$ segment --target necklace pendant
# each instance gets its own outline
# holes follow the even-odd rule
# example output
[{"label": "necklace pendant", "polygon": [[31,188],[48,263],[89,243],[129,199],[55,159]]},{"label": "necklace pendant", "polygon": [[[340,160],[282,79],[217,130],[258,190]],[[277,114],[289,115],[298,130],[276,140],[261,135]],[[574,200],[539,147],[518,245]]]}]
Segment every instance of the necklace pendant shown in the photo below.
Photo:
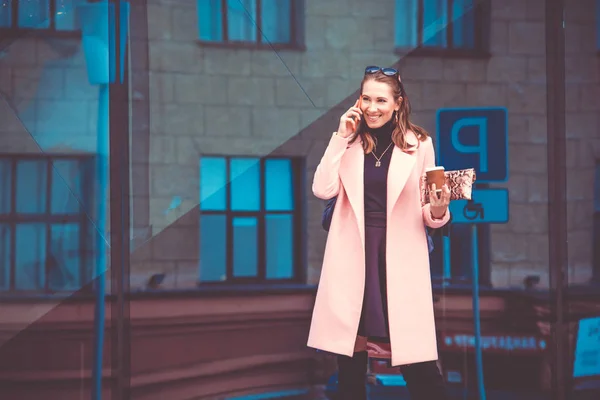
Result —
[{"label": "necklace pendant", "polygon": [[376,167],[380,167],[381,166],[381,162],[380,161],[376,161],[375,166]]}]

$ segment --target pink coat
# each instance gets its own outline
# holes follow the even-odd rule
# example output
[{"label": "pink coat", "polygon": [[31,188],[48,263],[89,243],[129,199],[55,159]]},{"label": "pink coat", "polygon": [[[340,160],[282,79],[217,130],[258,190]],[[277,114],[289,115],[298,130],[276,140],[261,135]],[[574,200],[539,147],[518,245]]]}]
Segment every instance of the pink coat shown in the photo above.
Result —
[{"label": "pink coat", "polygon": [[[388,306],[392,365],[402,365],[438,359],[428,248],[424,224],[433,228],[440,228],[450,220],[449,211],[442,220],[432,220],[428,205],[421,205],[419,179],[427,167],[434,166],[435,160],[432,141],[428,137],[413,153],[407,153],[394,146],[388,174],[387,209],[387,238],[386,255]],[[334,133],[316,170],[312,189],[316,197],[326,200],[338,195],[327,240],[307,346],[325,351],[349,356],[353,355],[360,319],[365,282],[364,168],[365,155],[359,139],[348,147],[348,141]],[[417,144],[415,133],[409,132],[406,137],[408,143]]]}]

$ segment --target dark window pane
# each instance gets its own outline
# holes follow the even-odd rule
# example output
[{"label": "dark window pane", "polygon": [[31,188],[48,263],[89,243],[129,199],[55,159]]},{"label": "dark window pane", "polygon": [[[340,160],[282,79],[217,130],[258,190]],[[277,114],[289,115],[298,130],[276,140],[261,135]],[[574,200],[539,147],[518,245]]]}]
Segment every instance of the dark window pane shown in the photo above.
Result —
[{"label": "dark window pane", "polygon": [[226,215],[202,215],[200,221],[200,260],[199,273],[201,282],[216,281],[226,281]]},{"label": "dark window pane", "polygon": [[473,8],[473,0],[454,0],[453,7],[453,43],[454,47],[459,48],[471,49],[474,48],[474,37],[475,15]]},{"label": "dark window pane", "polygon": [[20,161],[17,165],[17,202],[16,207],[18,213],[42,213],[46,212],[47,166],[47,161]]},{"label": "dark window pane", "polygon": [[30,28],[41,29],[50,27],[50,22],[49,18],[50,14],[50,0],[32,0],[22,1],[20,0],[18,10],[18,26],[22,28]]},{"label": "dark window pane", "polygon": [[418,0],[396,0],[395,15],[395,45],[398,47],[416,47],[418,38],[417,34],[418,28]]},{"label": "dark window pane", "polygon": [[59,0],[56,2],[55,25],[57,30],[74,30],[79,29],[76,15],[77,9],[78,4],[85,4],[87,0]]},{"label": "dark window pane", "polygon": [[262,24],[261,29],[264,36],[263,41],[273,43],[289,43],[291,39],[290,35],[291,21],[290,22],[291,13],[290,4],[291,0],[261,0],[261,20]]},{"label": "dark window pane", "polygon": [[238,211],[256,211],[260,210],[260,191],[261,187],[260,176],[260,164],[258,159],[250,158],[231,159],[231,209]]},{"label": "dark window pane", "polygon": [[200,164],[200,206],[202,210],[225,210],[226,206],[226,161],[224,158],[202,157]]},{"label": "dark window pane", "polygon": [[11,3],[12,0],[0,0],[0,27],[10,27],[11,25],[11,16],[12,12]]},{"label": "dark window pane", "polygon": [[50,250],[48,256],[49,261],[48,272],[49,287],[54,290],[73,291],[80,289],[81,276],[80,275],[81,257],[79,236],[80,232],[80,228],[78,224],[56,224],[51,226],[51,233]]},{"label": "dark window pane", "polygon": [[238,41],[255,42],[257,39],[257,33],[256,22],[257,18],[256,11],[256,0],[228,0],[227,4],[228,4],[227,14],[228,18],[228,37],[229,41]]},{"label": "dark window pane", "polygon": [[16,230],[16,288],[19,290],[40,290],[44,288],[45,276],[46,244],[46,224],[18,224]]},{"label": "dark window pane", "polygon": [[265,165],[266,173],[265,179],[266,191],[266,211],[290,211],[294,209],[293,194],[293,182],[291,161],[287,159],[271,159],[266,161]]},{"label": "dark window pane", "polygon": [[78,213],[80,209],[80,203],[82,199],[81,183],[82,179],[82,169],[77,161],[73,160],[57,160],[52,163],[51,213]]},{"label": "dark window pane", "polygon": [[198,14],[199,34],[200,40],[211,41],[223,41],[222,31],[223,32],[222,24],[223,12],[221,5],[221,0],[198,0]]},{"label": "dark window pane", "polygon": [[0,290],[5,290],[9,288],[10,282],[10,230],[9,226],[4,224],[0,224]]},{"label": "dark window pane", "polygon": [[233,238],[234,242],[233,257],[233,273],[235,277],[253,277],[257,275],[257,219],[250,217],[233,218]]},{"label": "dark window pane", "polygon": [[0,160],[0,214],[5,214],[10,212],[11,206],[11,165],[10,161],[4,160]]},{"label": "dark window pane", "polygon": [[423,0],[424,21],[423,34],[423,42],[424,46],[445,47],[447,46],[446,36],[447,18],[448,14],[447,5],[447,0]]},{"label": "dark window pane", "polygon": [[266,215],[266,275],[268,279],[284,279],[293,277],[293,215]]}]

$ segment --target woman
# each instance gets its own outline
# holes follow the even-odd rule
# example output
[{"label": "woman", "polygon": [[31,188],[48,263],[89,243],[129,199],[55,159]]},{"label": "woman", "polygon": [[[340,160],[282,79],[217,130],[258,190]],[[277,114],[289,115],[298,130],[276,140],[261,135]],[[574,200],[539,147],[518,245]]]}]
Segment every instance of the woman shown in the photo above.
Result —
[{"label": "woman", "polygon": [[361,97],[340,119],[338,130],[334,132],[315,173],[312,190],[316,197],[326,200],[338,196],[330,227],[307,346],[338,355],[338,385],[341,400],[366,400],[367,341],[390,343],[392,366],[400,366],[413,400],[436,400],[444,398],[443,380],[437,367],[437,348],[427,239],[424,225],[440,229],[450,218],[448,208],[450,193],[445,184],[440,195],[435,194],[435,186],[429,204],[421,205],[419,179],[428,167],[434,166],[434,151],[431,139],[424,129],[409,121],[410,106],[398,72],[392,68],[367,67],[361,86]]}]

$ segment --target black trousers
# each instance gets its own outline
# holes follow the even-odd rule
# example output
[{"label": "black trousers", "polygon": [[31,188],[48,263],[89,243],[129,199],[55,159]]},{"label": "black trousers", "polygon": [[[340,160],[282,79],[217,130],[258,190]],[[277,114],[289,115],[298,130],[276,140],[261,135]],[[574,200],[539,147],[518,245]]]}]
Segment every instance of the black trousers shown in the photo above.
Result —
[{"label": "black trousers", "polygon": [[[400,368],[407,385],[411,400],[447,400],[447,396],[443,379],[435,361],[432,361],[401,366]],[[338,355],[338,400],[366,400],[366,377],[368,357],[366,351],[356,353],[351,357]]]}]

